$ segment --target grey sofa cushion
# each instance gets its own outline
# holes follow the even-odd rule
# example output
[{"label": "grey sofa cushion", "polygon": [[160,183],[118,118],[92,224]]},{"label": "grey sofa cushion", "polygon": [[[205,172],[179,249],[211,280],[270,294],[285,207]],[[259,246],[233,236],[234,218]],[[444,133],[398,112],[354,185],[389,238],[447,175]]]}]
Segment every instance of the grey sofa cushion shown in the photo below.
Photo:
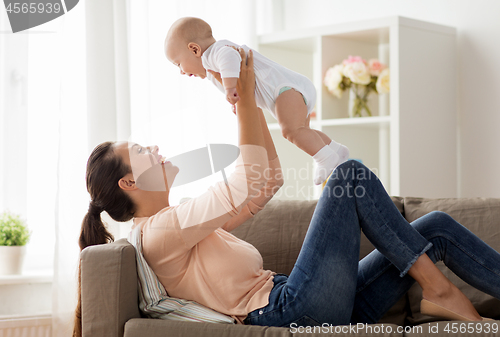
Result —
[{"label": "grey sofa cushion", "polygon": [[155,337],[190,337],[194,336],[213,337],[274,337],[303,336],[315,337],[326,336],[367,337],[378,337],[403,336],[403,334],[397,332],[397,326],[385,324],[383,328],[380,324],[366,326],[365,325],[354,333],[349,332],[349,326],[338,326],[337,329],[347,333],[339,333],[321,330],[318,326],[316,332],[307,333],[300,329],[293,330],[286,328],[259,326],[229,325],[223,324],[165,321],[153,319],[132,319],[126,323],[124,337],[136,337],[140,336]]},{"label": "grey sofa cushion", "polygon": [[[405,198],[404,203],[405,217],[410,222],[432,211],[437,210],[445,212],[451,216],[457,221],[466,227],[493,248],[500,253],[500,199],[486,198],[435,199],[417,198]],[[481,315],[498,319],[500,318],[500,300],[494,298],[470,286],[459,278],[441,262],[437,262],[437,266],[471,301]],[[420,302],[422,294],[420,286],[416,283],[408,293],[411,309],[411,314],[408,319],[411,324],[417,324],[436,320],[434,318],[420,314]]]},{"label": "grey sofa cushion", "polygon": [[[232,234],[254,245],[259,251],[263,257],[264,263],[264,268],[279,273],[289,274],[291,272],[299,253],[318,200],[306,201],[289,201],[271,200],[261,212],[251,219],[232,231]],[[360,260],[375,248],[373,246],[362,233],[360,248]],[[403,198],[397,197],[392,197],[393,201],[400,212],[404,214],[403,203]]]},{"label": "grey sofa cushion", "polygon": [[293,267],[300,251],[301,247],[316,205],[317,201],[287,201],[271,200],[263,210],[257,213],[255,217],[249,220],[231,232],[231,233],[255,246],[259,251],[263,257],[264,269],[273,271],[279,273],[289,274]]},{"label": "grey sofa cushion", "polygon": [[81,253],[82,269],[81,267],[82,289],[82,324],[84,337],[104,336],[109,337],[122,337],[125,323],[130,319],[140,317],[138,301],[136,264],[135,259],[135,249],[127,240],[122,239],[110,244],[91,246],[84,249]]},{"label": "grey sofa cushion", "polygon": [[136,337],[140,336],[155,337],[190,337],[194,336],[213,337],[231,337],[236,336],[240,337],[279,336],[289,336],[288,329],[259,326],[234,325],[210,323],[168,321],[157,319],[131,319],[125,325],[125,332],[124,337]]}]

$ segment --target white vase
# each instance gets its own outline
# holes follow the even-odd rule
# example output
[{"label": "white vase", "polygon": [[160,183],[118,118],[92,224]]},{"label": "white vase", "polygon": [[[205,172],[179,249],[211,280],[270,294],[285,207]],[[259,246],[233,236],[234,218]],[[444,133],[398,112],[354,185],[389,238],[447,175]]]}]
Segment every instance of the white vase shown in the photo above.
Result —
[{"label": "white vase", "polygon": [[24,258],[26,251],[26,246],[0,246],[0,275],[10,275],[21,274]]}]

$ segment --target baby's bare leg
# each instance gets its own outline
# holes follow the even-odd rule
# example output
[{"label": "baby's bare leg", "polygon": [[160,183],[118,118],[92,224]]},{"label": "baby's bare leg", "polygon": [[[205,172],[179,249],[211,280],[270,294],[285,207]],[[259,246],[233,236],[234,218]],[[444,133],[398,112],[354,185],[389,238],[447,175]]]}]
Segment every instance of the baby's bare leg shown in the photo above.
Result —
[{"label": "baby's bare leg", "polygon": [[307,107],[304,102],[302,94],[292,89],[286,91],[279,95],[276,101],[276,115],[282,131],[282,134],[286,139],[294,144],[305,152],[312,156],[316,154],[320,149],[329,144],[324,141],[320,134],[319,134],[314,130],[310,129],[307,116]]},{"label": "baby's bare leg", "polygon": [[[324,143],[328,145],[329,144],[331,143],[331,139],[324,133],[322,131],[316,130],[314,129],[313,131],[317,133],[322,139]],[[307,116],[305,125],[307,126],[305,127],[309,127],[310,123],[310,116],[311,115]]]},{"label": "baby's bare leg", "polygon": [[[341,144],[334,141],[321,131],[317,130],[314,130],[322,139],[326,144],[328,144],[333,151],[336,152],[339,157],[339,165],[349,159],[349,150],[346,146]],[[310,119],[309,115],[306,120],[306,125],[309,126]]]},{"label": "baby's bare leg", "polygon": [[319,130],[314,130],[322,139],[324,143],[328,145],[329,144],[330,144],[332,140],[331,139],[331,138],[326,135],[326,134]]},{"label": "baby's bare leg", "polygon": [[325,181],[330,174],[339,163],[340,157],[334,150],[330,148],[329,143],[325,143],[320,135],[314,130],[310,129],[307,116],[307,108],[301,93],[291,89],[280,94],[276,101],[276,115],[282,131],[283,136],[288,140],[307,153],[312,156],[317,165],[314,177],[314,183],[318,185]]}]

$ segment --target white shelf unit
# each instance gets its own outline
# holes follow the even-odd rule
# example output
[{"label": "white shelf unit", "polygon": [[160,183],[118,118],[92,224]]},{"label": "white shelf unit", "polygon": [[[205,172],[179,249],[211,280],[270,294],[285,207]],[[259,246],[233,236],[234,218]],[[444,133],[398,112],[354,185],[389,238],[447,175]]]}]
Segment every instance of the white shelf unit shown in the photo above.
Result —
[{"label": "white shelf unit", "polygon": [[[352,159],[359,159],[377,173],[389,194],[401,196],[434,197],[457,197],[458,178],[457,173],[457,114],[456,29],[451,27],[396,16],[294,31],[285,31],[259,36],[258,49],[260,53],[281,64],[310,78],[317,88],[316,118],[311,120],[311,127],[323,131],[333,139],[349,147]],[[350,55],[360,56],[364,59],[377,58],[389,66],[391,73],[391,94],[370,96],[369,102],[373,117],[348,118],[349,93],[345,91],[342,99],[334,98],[322,83],[326,69],[341,62]],[[312,184],[314,169],[312,158],[284,139],[276,120],[266,111],[266,117],[284,170],[285,180],[283,191],[276,196],[282,199],[313,199],[318,197],[322,189]]]}]

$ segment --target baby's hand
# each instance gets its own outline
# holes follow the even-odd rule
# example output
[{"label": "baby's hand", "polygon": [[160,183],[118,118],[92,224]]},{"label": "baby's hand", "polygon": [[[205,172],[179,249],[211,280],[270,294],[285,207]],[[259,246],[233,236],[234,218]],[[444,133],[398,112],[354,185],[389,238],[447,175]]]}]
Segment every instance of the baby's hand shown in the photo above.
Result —
[{"label": "baby's hand", "polygon": [[226,93],[226,97],[227,101],[233,105],[237,103],[239,100],[239,96],[237,92],[236,88],[227,88],[225,89]]}]

